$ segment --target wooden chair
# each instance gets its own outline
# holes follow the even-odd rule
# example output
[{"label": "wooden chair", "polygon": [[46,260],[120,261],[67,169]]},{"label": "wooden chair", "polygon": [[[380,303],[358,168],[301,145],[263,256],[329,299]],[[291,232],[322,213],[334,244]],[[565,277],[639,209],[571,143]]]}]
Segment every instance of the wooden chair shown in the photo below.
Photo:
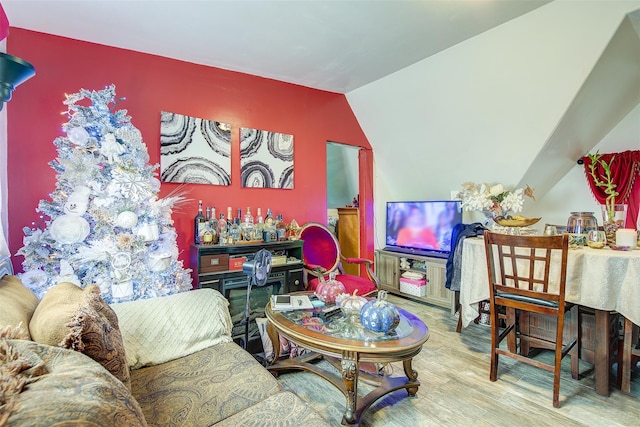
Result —
[{"label": "wooden chair", "polygon": [[639,327],[630,320],[626,318],[624,320],[624,336],[622,350],[619,356],[620,360],[619,364],[622,372],[621,377],[621,389],[623,392],[630,393],[630,383],[632,370],[636,365],[640,356],[640,348],[638,348],[638,343]]},{"label": "wooden chair", "polygon": [[[491,326],[492,335],[490,381],[496,381],[497,377],[499,355],[507,356],[554,373],[553,394],[553,407],[559,407],[559,393],[561,362],[566,354],[571,354],[571,370],[573,378],[578,378],[578,345],[579,339],[577,306],[565,302],[565,295],[568,243],[568,235],[548,236],[515,236],[485,232],[484,237],[490,287],[490,307],[492,319]],[[522,335],[516,330],[516,315],[507,316],[507,327],[500,333],[498,311],[501,306],[506,308],[507,312],[521,311],[551,315],[557,317],[557,327],[555,340],[549,341]],[[553,349],[555,353],[554,365],[550,365],[524,356],[515,352],[515,348],[500,349],[500,343],[509,336],[521,343],[525,340],[532,341],[536,347]],[[565,310],[572,314],[569,322],[572,339],[563,346],[563,333]],[[559,273],[555,279],[550,277],[552,266],[552,252],[560,255]]]}]

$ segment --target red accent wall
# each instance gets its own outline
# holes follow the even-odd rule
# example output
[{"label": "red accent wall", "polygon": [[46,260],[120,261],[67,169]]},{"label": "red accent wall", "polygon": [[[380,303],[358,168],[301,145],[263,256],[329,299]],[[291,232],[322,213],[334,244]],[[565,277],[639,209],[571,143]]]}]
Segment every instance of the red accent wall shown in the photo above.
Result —
[{"label": "red accent wall", "polygon": [[[326,222],[326,141],[334,141],[371,149],[345,97],[341,95],[235,72],[11,27],[6,51],[25,59],[35,66],[37,75],[17,88],[12,101],[7,104],[8,116],[8,199],[10,247],[13,254],[22,246],[22,228],[37,220],[36,208],[39,200],[48,197],[55,187],[55,173],[47,164],[58,155],[52,141],[62,133],[61,126],[67,119],[59,113],[66,111],[62,103],[65,93],[73,93],[81,88],[101,89],[112,83],[116,84],[117,95],[128,98],[121,106],[129,111],[134,125],[139,128],[148,147],[152,163],[160,163],[159,144],[160,110],[231,123],[233,127],[232,148],[232,185],[228,187],[208,185],[188,185],[189,196],[194,202],[173,216],[178,233],[181,257],[188,267],[188,249],[193,233],[192,219],[196,212],[198,199],[203,199],[205,206],[216,206],[219,212],[229,206],[242,209],[271,208],[275,214],[283,212],[286,221],[294,218],[301,224],[308,221]],[[241,126],[294,134],[295,167],[293,190],[245,189],[240,186],[239,130]],[[369,155],[361,177],[361,201],[364,206],[372,207],[372,159]],[[371,208],[362,210],[365,221],[362,252],[371,259],[373,254],[373,220]],[[176,188],[177,184],[162,184],[162,195]],[[21,272],[22,257],[14,257],[14,267]]]}]

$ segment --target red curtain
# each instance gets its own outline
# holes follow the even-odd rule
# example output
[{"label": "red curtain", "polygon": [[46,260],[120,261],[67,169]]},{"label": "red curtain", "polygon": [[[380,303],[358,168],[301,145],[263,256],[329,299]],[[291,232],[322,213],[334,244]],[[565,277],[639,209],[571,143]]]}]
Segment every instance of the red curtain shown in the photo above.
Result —
[{"label": "red curtain", "polygon": [[[640,207],[640,180],[638,177],[640,174],[640,150],[617,153],[602,154],[601,160],[609,163],[614,155],[615,158],[611,167],[613,182],[617,185],[616,189],[620,195],[616,199],[616,203],[628,204],[628,208],[626,228],[635,228],[637,223]],[[590,175],[590,169],[591,161],[589,156],[583,157],[585,173],[592,192],[598,202],[604,205],[606,197],[603,189],[595,186]],[[596,174],[603,177],[604,171],[601,165],[596,165]]]}]

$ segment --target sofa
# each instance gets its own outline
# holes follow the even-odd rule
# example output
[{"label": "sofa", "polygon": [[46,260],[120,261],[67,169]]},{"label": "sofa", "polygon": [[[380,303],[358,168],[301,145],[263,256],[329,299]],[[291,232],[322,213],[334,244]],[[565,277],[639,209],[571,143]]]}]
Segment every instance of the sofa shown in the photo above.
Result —
[{"label": "sofa", "polygon": [[0,426],[41,426],[64,425],[115,426],[295,426],[325,426],[329,424],[305,402],[292,393],[284,390],[276,379],[248,353],[232,342],[230,318],[225,298],[214,290],[204,289],[144,300],[108,305],[99,296],[99,288],[92,286],[83,289],[71,284],[60,284],[50,290],[41,301],[14,276],[4,276],[0,281]]}]

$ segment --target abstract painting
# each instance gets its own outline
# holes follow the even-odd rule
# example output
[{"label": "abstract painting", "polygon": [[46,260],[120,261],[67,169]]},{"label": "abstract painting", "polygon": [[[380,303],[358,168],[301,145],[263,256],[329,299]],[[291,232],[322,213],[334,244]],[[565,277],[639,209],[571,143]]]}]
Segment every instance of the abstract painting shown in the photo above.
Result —
[{"label": "abstract painting", "polygon": [[261,188],[293,189],[294,185],[294,139],[293,135],[241,127],[240,134],[241,175],[242,187]]},{"label": "abstract painting", "polygon": [[161,112],[161,178],[163,182],[206,184],[229,186],[231,182],[231,124],[166,112]]}]

